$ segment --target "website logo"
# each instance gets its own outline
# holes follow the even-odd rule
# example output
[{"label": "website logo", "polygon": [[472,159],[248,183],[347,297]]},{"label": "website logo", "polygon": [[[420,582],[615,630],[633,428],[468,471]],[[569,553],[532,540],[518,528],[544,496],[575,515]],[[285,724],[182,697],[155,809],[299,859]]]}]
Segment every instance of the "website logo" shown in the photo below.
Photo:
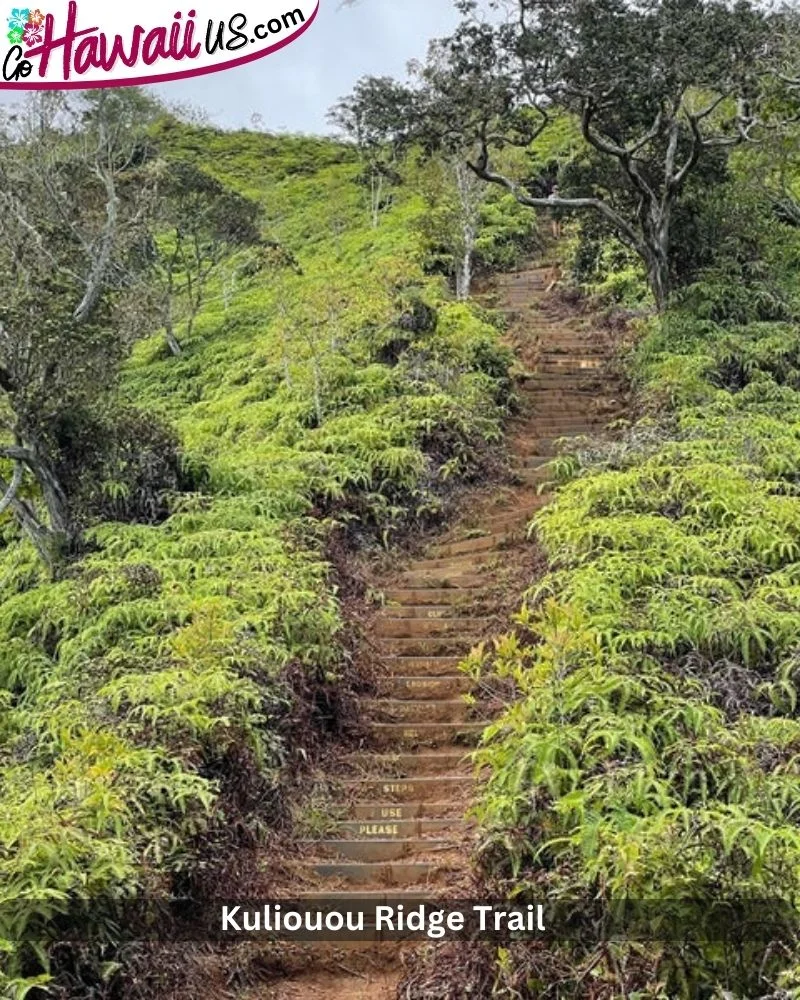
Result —
[{"label": "website logo", "polygon": [[47,0],[47,7],[11,7],[0,25],[0,89],[28,90],[115,87],[163,82],[229,69],[263,57],[288,45],[309,29],[319,10],[319,0],[266,0],[256,1],[190,0],[183,10],[169,0],[141,0],[134,4],[110,4],[102,0]]}]

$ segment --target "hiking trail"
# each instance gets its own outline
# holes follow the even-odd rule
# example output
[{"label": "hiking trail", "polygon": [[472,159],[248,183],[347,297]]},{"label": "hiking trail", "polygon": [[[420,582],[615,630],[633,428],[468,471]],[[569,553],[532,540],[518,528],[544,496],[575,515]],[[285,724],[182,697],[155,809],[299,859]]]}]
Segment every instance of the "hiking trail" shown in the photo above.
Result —
[{"label": "hiking trail", "polygon": [[[374,588],[384,592],[386,604],[376,617],[373,639],[380,658],[376,696],[361,703],[368,736],[362,749],[347,756],[340,820],[326,837],[311,844],[298,891],[289,890],[287,900],[396,900],[406,894],[417,902],[457,884],[469,870],[472,830],[464,817],[472,797],[474,775],[467,755],[488,722],[484,713],[464,700],[473,683],[458,667],[475,643],[508,630],[507,607],[516,607],[530,578],[518,573],[510,594],[508,573],[533,564],[535,546],[526,539],[530,519],[549,499],[538,490],[548,479],[547,462],[558,452],[557,439],[599,432],[621,409],[619,380],[607,369],[613,352],[609,335],[599,332],[590,317],[560,303],[546,292],[554,271],[543,264],[496,277],[486,301],[509,316],[508,339],[524,371],[518,378],[519,411],[508,427],[508,448],[514,464],[515,482],[476,492],[474,501],[425,554],[388,579],[375,581]],[[355,943],[310,946],[282,981],[246,992],[246,1000],[393,1000],[402,977],[401,951],[415,945]]]}]

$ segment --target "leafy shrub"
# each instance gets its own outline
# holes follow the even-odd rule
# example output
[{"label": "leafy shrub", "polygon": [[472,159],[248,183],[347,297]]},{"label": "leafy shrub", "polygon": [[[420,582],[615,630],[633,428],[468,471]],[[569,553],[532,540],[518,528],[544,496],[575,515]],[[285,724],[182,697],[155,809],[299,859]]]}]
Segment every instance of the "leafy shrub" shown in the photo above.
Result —
[{"label": "leafy shrub", "polygon": [[[364,219],[351,150],[331,141],[198,129],[166,119],[154,136],[173,156],[191,159],[239,192],[261,201],[281,259],[265,263],[246,250],[220,265],[179,358],[165,358],[158,335],[138,343],[108,413],[77,414],[57,433],[95,474],[74,484],[89,526],[87,554],[59,582],[44,581],[33,554],[4,520],[0,542],[0,644],[5,652],[0,668],[0,921],[0,983],[0,994],[21,996],[51,970],[42,931],[78,895],[161,892],[194,886],[204,875],[197,843],[220,843],[219,856],[233,853],[237,836],[253,838],[281,816],[281,789],[298,738],[289,732],[297,689],[310,698],[339,681],[343,659],[341,609],[326,547],[337,522],[356,540],[388,542],[400,530],[436,515],[456,479],[477,475],[501,429],[509,394],[506,354],[497,347],[495,328],[466,307],[451,304],[439,282],[424,277],[415,221],[425,206],[404,185],[376,231]],[[404,347],[395,358],[380,354],[402,325]],[[242,772],[256,775],[253,795],[239,795]],[[111,925],[97,937],[115,944]],[[411,307],[415,322],[397,321]]]},{"label": "leafy shrub", "polygon": [[59,458],[58,475],[68,492],[78,520],[83,524],[104,520],[155,523],[168,515],[170,498],[190,484],[182,470],[178,437],[172,429],[151,415],[131,407],[121,408],[108,401],[107,407],[90,412],[73,409],[54,431]]},{"label": "leafy shrub", "polygon": [[584,943],[557,942],[555,956],[518,945],[510,955],[510,979],[521,992],[559,969],[561,996],[585,996],[584,971],[591,967],[595,997],[638,997],[760,996],[783,987],[794,997],[800,959],[791,932],[775,943],[756,938],[724,944],[696,937],[690,915],[724,898],[794,901],[797,895],[800,801],[797,797],[800,604],[800,405],[797,326],[773,321],[721,326],[719,316],[693,302],[694,311],[675,311],[646,335],[633,361],[643,406],[652,415],[619,443],[555,463],[564,483],[554,503],[539,514],[532,527],[550,559],[551,573],[532,587],[518,616],[518,632],[468,663],[476,673],[498,673],[515,682],[519,699],[487,732],[477,759],[490,773],[479,811],[485,828],[484,861],[489,878],[519,897],[613,901],[621,899],[671,902],[684,915],[686,939],[653,944],[623,940],[603,954],[595,952],[588,924]]}]

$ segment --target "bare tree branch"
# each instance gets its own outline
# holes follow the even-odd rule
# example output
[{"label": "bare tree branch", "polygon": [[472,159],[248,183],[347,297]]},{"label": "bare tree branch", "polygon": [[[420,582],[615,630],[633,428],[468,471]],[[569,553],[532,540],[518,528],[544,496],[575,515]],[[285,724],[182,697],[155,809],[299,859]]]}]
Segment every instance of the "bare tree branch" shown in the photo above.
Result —
[{"label": "bare tree branch", "polygon": [[[15,466],[13,476],[10,484],[6,487],[4,496],[0,501],[0,514],[3,514],[12,504],[16,497],[23,480],[24,470],[24,466],[18,461]],[[4,484],[1,478],[0,479],[0,489]]]},{"label": "bare tree branch", "polygon": [[652,200],[656,197],[652,189],[642,174],[634,156],[660,135],[663,124],[663,112],[659,112],[650,130],[628,147],[618,145],[601,136],[590,126],[598,105],[591,99],[587,99],[584,104],[581,120],[582,133],[586,141],[599,151],[616,158],[638,191],[646,198]]},{"label": "bare tree branch", "polygon": [[[106,197],[106,221],[97,246],[92,249],[92,266],[86,281],[86,289],[81,301],[75,309],[74,318],[78,323],[86,323],[104,291],[105,280],[112,258],[117,239],[118,221],[118,200],[111,151],[113,147],[106,131],[105,122],[101,120],[98,141],[99,148],[94,172],[104,186]],[[101,155],[104,150],[105,156]]]},{"label": "bare tree branch", "polygon": [[491,170],[488,161],[488,152],[485,146],[477,163],[469,161],[468,165],[476,175],[486,181],[503,187],[511,193],[521,205],[537,208],[594,209],[605,217],[635,247],[641,249],[642,245],[633,227],[606,202],[595,198],[570,198],[550,197],[540,198],[531,196],[524,191],[519,184],[507,177]]},{"label": "bare tree branch", "polygon": [[605,138],[591,128],[591,123],[597,111],[597,103],[590,97],[585,101],[581,118],[582,133],[587,142],[600,151],[623,160],[632,158],[652,141],[658,137],[663,127],[663,112],[659,111],[653,124],[649,131],[629,146],[620,146]]}]

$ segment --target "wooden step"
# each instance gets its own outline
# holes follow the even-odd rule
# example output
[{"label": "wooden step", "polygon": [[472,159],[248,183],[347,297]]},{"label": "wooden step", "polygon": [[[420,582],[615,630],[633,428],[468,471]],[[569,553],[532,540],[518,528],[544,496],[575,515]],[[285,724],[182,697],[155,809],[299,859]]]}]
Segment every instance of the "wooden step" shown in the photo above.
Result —
[{"label": "wooden step", "polygon": [[517,458],[518,463],[524,467],[533,470],[539,470],[542,475],[546,477],[549,471],[547,467],[552,460],[551,456],[532,455],[523,453]]},{"label": "wooden step", "polygon": [[551,282],[547,278],[546,271],[529,276],[521,277],[511,281],[500,280],[497,284],[497,290],[502,296],[503,304],[507,305],[518,299],[524,306],[533,305],[535,300],[539,298]]},{"label": "wooden step", "polygon": [[460,723],[469,721],[470,707],[462,699],[448,700],[401,700],[387,699],[366,700],[362,703],[365,716],[376,722],[393,722],[411,725],[438,723]]},{"label": "wooden step", "polygon": [[526,474],[525,481],[529,483],[538,483],[545,482],[552,478],[552,470],[549,465],[550,459],[547,460],[547,464],[537,463],[533,465],[528,465],[525,459],[521,459],[512,466],[515,477],[518,476],[523,469]]},{"label": "wooden step", "polygon": [[468,573],[473,569],[492,565],[503,558],[503,553],[496,550],[491,551],[469,552],[442,558],[431,558],[414,561],[409,571],[417,572],[424,571],[460,573]]},{"label": "wooden step", "polygon": [[467,676],[462,674],[437,677],[421,677],[395,676],[378,679],[377,688],[380,696],[407,701],[450,700],[467,693],[474,687],[474,682]]},{"label": "wooden step", "polygon": [[578,392],[595,396],[598,387],[604,388],[606,384],[595,371],[583,370],[578,373],[567,372],[559,369],[553,372],[544,372],[540,371],[521,374],[517,380],[525,386],[540,389],[568,390],[573,393]]},{"label": "wooden step", "polygon": [[464,638],[456,636],[452,637],[427,637],[381,638],[380,643],[388,657],[427,657],[431,658],[457,656],[466,656],[478,638]]},{"label": "wooden step", "polygon": [[[328,892],[310,891],[299,892],[293,899],[308,906],[318,906],[323,907],[329,904],[334,908],[352,907],[356,909],[370,910],[379,905],[405,904],[407,908],[417,904],[431,901],[434,897],[433,892],[427,892],[422,889],[405,889],[389,890],[383,888],[373,890],[367,889],[333,890]],[[345,942],[336,942],[338,946]],[[363,996],[358,1000],[364,1000]]]},{"label": "wooden step", "polygon": [[[555,457],[564,452],[569,450],[569,439],[575,435],[567,434],[565,435],[556,435],[549,437],[535,437],[535,447],[536,451],[545,456],[551,461]],[[542,502],[542,507],[550,502],[549,499]]]},{"label": "wooden step", "polygon": [[437,619],[457,619],[460,615],[458,608],[450,604],[402,604],[392,603],[384,606],[382,614],[388,618]]},{"label": "wooden step", "polygon": [[346,784],[367,780],[379,782],[445,776],[470,781],[472,777],[472,767],[467,748],[432,749],[413,753],[401,748],[393,753],[360,751],[344,755],[343,762],[353,776]]},{"label": "wooden step", "polygon": [[597,387],[593,387],[593,391],[587,392],[582,378],[556,376],[552,378],[563,378],[563,385],[557,387],[536,385],[537,375],[531,375],[518,390],[520,398],[519,408],[514,420],[529,419],[531,414],[561,414],[588,415],[606,411],[609,407],[607,394]]},{"label": "wooden step", "polygon": [[540,408],[550,407],[577,412],[589,411],[599,407],[604,408],[614,402],[614,394],[589,392],[584,389],[573,387],[565,381],[563,385],[558,387],[545,387],[539,388],[534,385],[528,385],[527,381],[536,378],[535,374],[531,374],[526,381],[526,386],[523,392],[523,403],[525,407],[525,412],[531,411],[535,412]]},{"label": "wooden step", "polygon": [[[438,839],[459,839],[469,830],[474,829],[474,824],[461,817],[415,817],[408,819],[357,819],[338,822],[327,840],[360,839],[371,840],[380,839],[420,840]],[[395,809],[403,808],[396,805]]]},{"label": "wooden step", "polygon": [[514,536],[508,532],[494,534],[488,534],[436,546],[431,549],[431,556],[435,558],[445,558],[467,554],[501,550]]},{"label": "wooden step", "polygon": [[399,861],[428,854],[438,854],[453,850],[456,843],[452,840],[444,840],[415,838],[406,840],[389,838],[389,839],[358,840],[354,839],[328,840],[316,842],[304,842],[303,846],[313,849],[316,855],[321,858],[341,858],[356,862],[375,863]]},{"label": "wooden step", "polygon": [[480,589],[485,583],[485,577],[479,574],[451,570],[438,571],[422,570],[413,570],[402,573],[399,581],[402,589],[451,589],[463,591]]},{"label": "wooden step", "polygon": [[537,362],[542,360],[557,361],[564,359],[591,360],[603,366],[608,364],[607,352],[598,344],[587,340],[579,341],[565,337],[563,329],[553,326],[537,326],[534,335]]},{"label": "wooden step", "polygon": [[424,677],[431,678],[455,675],[464,659],[463,655],[430,657],[432,656],[398,656],[385,658],[382,663],[382,672],[388,677]]},{"label": "wooden step", "polygon": [[565,389],[583,394],[588,398],[595,399],[603,393],[603,384],[601,380],[586,374],[580,375],[567,373],[565,374],[540,374],[532,375],[526,379],[524,384],[519,390],[522,397],[522,407],[520,412],[524,414],[528,401],[541,400],[540,390]]},{"label": "wooden step", "polygon": [[[535,505],[531,503],[528,505],[529,509],[520,512],[510,513],[506,515],[497,515],[495,518],[496,523],[501,524],[505,522],[512,521],[519,526],[518,530],[521,538],[524,539],[526,529],[532,518],[545,506],[545,502],[540,502]],[[552,455],[546,458],[547,463],[552,461]],[[516,544],[519,545],[519,538]]]},{"label": "wooden step", "polygon": [[524,413],[526,420],[532,421],[544,419],[589,420],[601,419],[600,408],[596,402],[587,400],[584,404],[574,404],[569,402],[543,403],[538,400],[529,399],[526,404]]},{"label": "wooden step", "polygon": [[395,587],[386,589],[383,594],[388,606],[397,605],[410,605],[414,606],[431,604],[446,605],[456,608],[460,605],[468,605],[474,599],[474,595],[468,590],[449,588],[445,589],[425,588],[402,588]]},{"label": "wooden step", "polygon": [[583,437],[587,436],[592,437],[599,436],[605,428],[604,422],[600,421],[593,423],[586,421],[582,421],[574,423],[533,421],[531,430],[540,438]]},{"label": "wooden step", "polygon": [[[524,511],[508,509],[506,515],[494,513],[481,519],[487,531],[497,532],[498,529],[503,532],[504,542],[501,548],[496,550],[501,554],[501,558],[505,557],[509,549],[513,549],[518,544],[520,535],[520,528],[524,526]],[[468,534],[475,530],[473,526],[469,525],[464,529]],[[437,550],[432,550],[431,555],[438,555]]]},{"label": "wooden step", "polygon": [[519,538],[517,542],[517,552],[523,546],[528,544],[528,526],[539,511],[532,511],[524,521],[520,521],[519,526]]},{"label": "wooden step", "polygon": [[584,411],[578,410],[569,410],[565,408],[554,408],[549,413],[537,404],[533,404],[525,409],[525,422],[529,433],[539,425],[561,424],[566,426],[583,425],[591,425],[604,422],[606,417],[596,412],[595,407]]},{"label": "wooden step", "polygon": [[453,637],[466,638],[479,632],[490,624],[491,620],[467,617],[433,618],[401,617],[393,617],[390,610],[373,623],[373,631],[375,635],[386,638]]},{"label": "wooden step", "polygon": [[522,482],[528,485],[540,488],[555,481],[554,473],[551,471],[544,475],[537,469],[528,469],[523,467],[516,470],[515,475],[518,481]]},{"label": "wooden step", "polygon": [[564,350],[558,341],[551,338],[549,343],[547,338],[540,338],[538,346],[537,361],[537,367],[543,361],[547,363],[583,366],[599,369],[603,366],[605,359],[601,354],[594,352],[583,353],[575,350]]},{"label": "wooden step", "polygon": [[535,296],[543,292],[547,286],[543,282],[539,284],[532,284],[515,288],[504,289],[503,301],[498,307],[500,311],[510,318],[526,317],[531,323],[534,319],[535,305],[532,300]]},{"label": "wooden step", "polygon": [[486,722],[444,722],[416,724],[372,722],[367,724],[367,729],[375,746],[385,748],[475,746],[486,728]]},{"label": "wooden step", "polygon": [[582,375],[588,373],[600,373],[602,363],[596,359],[587,358],[577,359],[569,357],[559,360],[553,359],[536,361],[536,373],[541,375],[552,374],[569,374]]},{"label": "wooden step", "polygon": [[[509,487],[503,503],[493,507],[491,513],[487,512],[484,523],[491,525],[494,530],[507,526],[510,519],[528,519],[533,516],[536,511],[544,505],[544,501],[535,497],[528,497],[522,498],[515,492],[513,487]],[[529,453],[534,454],[537,443],[536,439],[532,438],[529,443]],[[552,456],[540,456],[547,462],[552,461]]]},{"label": "wooden step", "polygon": [[605,361],[609,352],[603,345],[590,341],[563,335],[562,330],[555,326],[543,324],[537,328],[537,340],[542,356],[548,357],[552,356],[589,357]]},{"label": "wooden step", "polygon": [[548,286],[552,279],[548,279],[548,272],[543,270],[533,273],[514,277],[503,276],[496,281],[496,286],[505,303],[509,303],[517,297],[524,305],[530,304],[530,298],[537,298]]},{"label": "wooden step", "polygon": [[540,464],[544,464],[552,460],[552,456],[537,454],[537,436],[534,428],[529,426],[526,430],[524,437],[517,436],[514,441],[512,449],[512,456],[518,460],[522,457],[540,460]]},{"label": "wooden step", "polygon": [[[551,472],[547,477],[537,473],[533,470],[529,470],[521,467],[515,470],[515,478],[522,488],[534,490],[538,493],[545,491],[540,494],[548,497],[548,501],[552,500],[554,493],[554,489],[553,484],[559,482]],[[539,512],[528,522],[528,532],[529,532],[530,524],[534,522]],[[529,533],[526,534],[526,541],[530,541]]]},{"label": "wooden step", "polygon": [[462,819],[464,810],[460,801],[435,801],[431,802],[419,801],[406,803],[366,802],[353,804],[349,810],[349,815],[360,821],[403,821],[423,819]]},{"label": "wooden step", "polygon": [[419,809],[421,804],[459,800],[468,794],[473,786],[473,778],[471,774],[450,774],[444,772],[440,774],[421,774],[403,778],[384,775],[379,778],[366,778],[346,785],[349,791],[360,804],[371,800],[402,804],[413,804],[415,809]]},{"label": "wooden step", "polygon": [[357,885],[366,885],[390,887],[392,886],[427,885],[432,883],[437,875],[443,873],[443,865],[430,862],[369,863],[347,862],[334,862],[330,863],[312,863],[310,867],[314,874],[327,880],[336,881]]}]

